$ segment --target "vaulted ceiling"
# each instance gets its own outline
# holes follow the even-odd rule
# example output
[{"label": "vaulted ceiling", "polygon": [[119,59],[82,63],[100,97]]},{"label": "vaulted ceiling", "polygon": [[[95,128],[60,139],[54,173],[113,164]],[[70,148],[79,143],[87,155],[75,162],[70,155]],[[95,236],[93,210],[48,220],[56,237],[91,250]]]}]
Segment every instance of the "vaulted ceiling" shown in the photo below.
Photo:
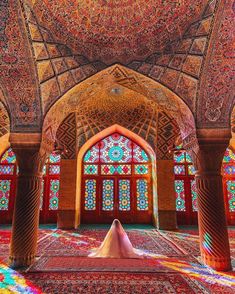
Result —
[{"label": "vaulted ceiling", "polygon": [[181,37],[188,26],[199,18],[203,11],[208,0],[202,0],[194,1],[188,0],[180,1],[144,0],[103,0],[91,1],[83,0],[79,1],[75,0],[66,1],[50,0],[32,0],[31,6],[37,16],[38,23],[49,30],[54,36],[57,41],[67,45],[74,53],[83,55],[91,61],[99,60],[107,64],[118,62],[125,63],[135,60],[142,60],[153,53],[160,52],[171,42]]},{"label": "vaulted ceiling", "polygon": [[177,0],[173,1],[153,0],[146,1],[122,0],[68,0],[1,0],[0,5],[0,87],[1,91],[0,98],[10,114],[11,130],[19,132],[37,132],[41,130],[44,117],[51,107],[73,87],[115,63],[120,63],[140,74],[148,77],[164,86],[184,101],[192,113],[198,128],[222,128],[229,127],[231,111],[234,101],[234,53],[233,49],[235,20],[234,11],[234,5],[232,0]]}]

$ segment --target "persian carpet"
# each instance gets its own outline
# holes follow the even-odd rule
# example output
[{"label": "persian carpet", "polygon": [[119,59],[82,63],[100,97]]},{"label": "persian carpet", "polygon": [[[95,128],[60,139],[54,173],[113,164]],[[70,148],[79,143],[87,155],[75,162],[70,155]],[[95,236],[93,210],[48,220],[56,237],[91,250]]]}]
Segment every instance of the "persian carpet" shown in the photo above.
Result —
[{"label": "persian carpet", "polygon": [[114,273],[110,272],[102,273],[92,273],[88,272],[84,273],[78,273],[75,272],[71,273],[28,273],[23,275],[33,283],[40,287],[44,293],[62,294],[63,293],[84,293],[91,294],[95,293],[104,294],[138,294],[163,293],[161,294],[170,293],[180,293],[184,294],[198,293],[196,294],[205,293],[210,293],[205,286],[198,281],[181,274],[147,274]]}]

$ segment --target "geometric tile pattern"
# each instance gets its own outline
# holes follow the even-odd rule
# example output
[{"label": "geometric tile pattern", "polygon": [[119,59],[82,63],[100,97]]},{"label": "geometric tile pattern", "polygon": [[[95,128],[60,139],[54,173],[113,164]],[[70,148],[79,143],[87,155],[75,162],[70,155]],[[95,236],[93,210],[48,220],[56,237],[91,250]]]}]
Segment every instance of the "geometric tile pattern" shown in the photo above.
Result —
[{"label": "geometric tile pattern", "polygon": [[0,100],[0,137],[6,134],[7,133],[9,133],[10,129],[10,122],[8,114],[6,109],[2,102]]},{"label": "geometric tile pattern", "polygon": [[216,7],[217,0],[211,0],[205,8],[200,18],[196,21],[189,25],[183,36],[174,41],[170,40],[164,51],[159,53],[158,52],[149,56],[144,62],[135,61],[129,64],[128,66],[139,72],[148,76],[159,82],[175,92],[178,96],[182,98],[192,111],[194,113],[196,109],[197,90],[199,85],[200,74],[203,62],[210,37],[211,27]]},{"label": "geometric tile pattern", "polygon": [[61,124],[57,132],[56,137],[58,141],[60,146],[64,146],[66,150],[66,151],[63,155],[62,153],[62,158],[67,159],[72,159],[76,158],[76,117],[75,113],[71,113]]}]

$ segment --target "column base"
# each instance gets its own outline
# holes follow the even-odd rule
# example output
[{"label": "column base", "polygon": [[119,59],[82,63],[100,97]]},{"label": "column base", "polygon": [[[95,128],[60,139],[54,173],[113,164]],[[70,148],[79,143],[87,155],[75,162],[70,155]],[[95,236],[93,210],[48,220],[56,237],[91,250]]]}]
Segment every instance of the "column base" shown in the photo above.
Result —
[{"label": "column base", "polygon": [[176,216],[176,211],[168,210],[159,210],[158,213],[158,221],[157,228],[161,230],[175,230],[177,229]]},{"label": "column base", "polygon": [[34,263],[35,259],[35,255],[28,255],[30,256],[20,257],[9,256],[9,267],[13,269],[23,269],[27,268]]},{"label": "column base", "polygon": [[59,210],[57,216],[57,227],[60,229],[75,229],[76,227],[75,222],[76,214],[76,210]]},{"label": "column base", "polygon": [[231,260],[229,257],[228,259],[222,258],[218,258],[210,256],[208,256],[204,254],[202,254],[202,257],[201,257],[204,264],[217,271],[223,271],[223,272],[232,270],[231,261]]}]

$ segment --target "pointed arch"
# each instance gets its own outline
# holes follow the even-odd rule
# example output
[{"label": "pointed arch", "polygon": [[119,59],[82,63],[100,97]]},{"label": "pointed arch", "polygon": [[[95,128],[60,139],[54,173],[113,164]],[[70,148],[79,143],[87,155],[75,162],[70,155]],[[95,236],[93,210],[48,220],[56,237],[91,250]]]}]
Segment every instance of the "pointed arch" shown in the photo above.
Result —
[{"label": "pointed arch", "polygon": [[134,142],[142,148],[146,152],[149,157],[151,164],[152,193],[153,205],[153,223],[156,224],[157,214],[157,190],[156,167],[156,156],[154,151],[150,145],[146,141],[136,134],[117,124],[105,129],[92,137],[81,147],[77,154],[77,189],[75,205],[76,205],[76,218],[75,225],[76,227],[80,224],[81,218],[82,183],[83,169],[83,159],[87,151],[98,142],[114,133],[118,133],[124,136]]}]

